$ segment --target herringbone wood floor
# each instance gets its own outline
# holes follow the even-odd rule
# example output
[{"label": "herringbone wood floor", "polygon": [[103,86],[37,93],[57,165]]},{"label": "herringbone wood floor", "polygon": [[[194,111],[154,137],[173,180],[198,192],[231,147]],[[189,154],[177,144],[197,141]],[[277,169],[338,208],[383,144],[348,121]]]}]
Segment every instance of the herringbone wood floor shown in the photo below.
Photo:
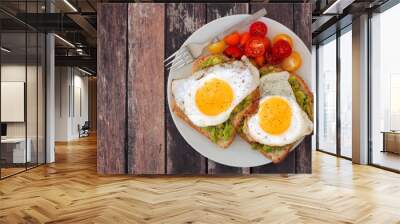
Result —
[{"label": "herringbone wood floor", "polygon": [[320,153],[313,153],[313,175],[294,175],[287,177],[276,175],[267,175],[240,177],[137,177],[121,176],[105,177],[96,175],[96,139],[92,137],[67,144],[57,144],[57,163],[40,167],[10,178],[0,181],[0,223],[174,223],[352,223],[400,223],[400,175],[375,168],[366,166],[353,165],[348,161]]}]

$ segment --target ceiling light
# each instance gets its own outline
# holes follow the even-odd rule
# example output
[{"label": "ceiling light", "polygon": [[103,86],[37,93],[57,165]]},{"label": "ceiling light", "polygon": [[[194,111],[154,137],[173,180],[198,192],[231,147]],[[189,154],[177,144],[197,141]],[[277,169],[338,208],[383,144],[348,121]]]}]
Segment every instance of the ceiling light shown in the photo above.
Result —
[{"label": "ceiling light", "polygon": [[75,48],[75,45],[74,45],[70,42],[60,36],[56,34],[53,35],[68,45],[73,48]]},{"label": "ceiling light", "polygon": [[79,70],[84,73],[90,76],[93,75],[93,74],[85,70],[78,67],[78,71]]},{"label": "ceiling light", "polygon": [[10,53],[12,51],[6,48],[2,47],[1,46],[1,51],[3,51],[7,53]]},{"label": "ceiling light", "polygon": [[63,0],[65,4],[67,4],[74,12],[78,12],[78,10],[67,0]]}]

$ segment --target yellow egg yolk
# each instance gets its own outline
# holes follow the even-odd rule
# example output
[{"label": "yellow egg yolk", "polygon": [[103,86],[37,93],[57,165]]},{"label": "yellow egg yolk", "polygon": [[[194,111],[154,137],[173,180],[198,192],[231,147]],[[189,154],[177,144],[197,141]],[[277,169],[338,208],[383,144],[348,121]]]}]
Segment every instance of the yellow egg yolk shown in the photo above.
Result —
[{"label": "yellow egg yolk", "polygon": [[214,78],[207,81],[197,90],[195,97],[195,101],[197,106],[200,111],[206,115],[213,116],[217,115],[225,111],[229,108],[232,103],[233,99],[233,91],[230,85],[226,82],[222,80]]},{"label": "yellow egg yolk", "polygon": [[290,106],[286,99],[279,97],[272,97],[267,100],[261,103],[260,108],[258,113],[259,119],[259,124],[262,129],[266,132],[272,135],[278,135],[284,133],[290,126],[292,118],[292,111]]}]

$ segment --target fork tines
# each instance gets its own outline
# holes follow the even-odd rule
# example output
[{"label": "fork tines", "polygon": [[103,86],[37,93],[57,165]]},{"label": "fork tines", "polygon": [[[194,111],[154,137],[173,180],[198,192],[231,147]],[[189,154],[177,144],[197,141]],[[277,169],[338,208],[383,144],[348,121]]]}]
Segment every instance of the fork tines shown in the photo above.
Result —
[{"label": "fork tines", "polygon": [[166,59],[164,60],[165,66],[167,69],[168,70],[174,71],[183,67],[184,66],[193,62],[193,57],[188,49],[185,46],[183,47],[171,55]]}]

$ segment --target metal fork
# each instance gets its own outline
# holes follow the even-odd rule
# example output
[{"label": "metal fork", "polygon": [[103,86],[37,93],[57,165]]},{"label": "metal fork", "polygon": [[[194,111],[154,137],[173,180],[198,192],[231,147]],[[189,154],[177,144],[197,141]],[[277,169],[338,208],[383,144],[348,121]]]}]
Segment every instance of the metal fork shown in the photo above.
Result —
[{"label": "metal fork", "polygon": [[232,26],[226,30],[217,35],[216,37],[212,38],[205,42],[201,43],[190,43],[182,47],[174,53],[164,60],[165,66],[168,70],[174,71],[179,69],[186,65],[191,63],[200,56],[201,56],[205,47],[212,43],[222,40],[227,35],[249,24],[267,14],[267,11],[263,8],[256,12],[250,16],[244,19],[240,22]]}]

